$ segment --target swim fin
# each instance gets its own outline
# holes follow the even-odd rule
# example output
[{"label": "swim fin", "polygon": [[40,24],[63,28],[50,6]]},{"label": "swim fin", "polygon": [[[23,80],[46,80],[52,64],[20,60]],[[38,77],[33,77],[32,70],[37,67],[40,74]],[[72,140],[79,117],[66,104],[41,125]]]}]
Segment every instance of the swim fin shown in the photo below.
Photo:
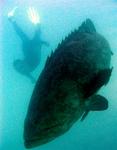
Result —
[{"label": "swim fin", "polygon": [[35,82],[36,84],[36,79],[30,74],[26,76],[32,81],[30,82],[34,84]]}]

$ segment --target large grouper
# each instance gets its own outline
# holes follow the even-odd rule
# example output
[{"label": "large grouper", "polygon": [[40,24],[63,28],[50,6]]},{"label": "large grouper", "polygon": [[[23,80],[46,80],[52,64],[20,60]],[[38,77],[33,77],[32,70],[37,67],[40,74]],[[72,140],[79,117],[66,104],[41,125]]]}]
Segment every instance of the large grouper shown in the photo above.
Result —
[{"label": "large grouper", "polygon": [[106,98],[98,94],[97,93],[102,86],[107,84],[110,78],[112,70],[110,64],[112,52],[109,45],[107,41],[102,35],[98,34],[93,23],[90,19],[86,19],[77,30],[75,30],[72,32],[62,41],[51,55],[47,58],[44,69],[42,71],[37,82],[32,95],[24,125],[24,144],[26,148],[31,148],[47,143],[52,140],[68,131],[77,120],[83,121],[90,111],[100,111],[108,109],[108,102]]}]

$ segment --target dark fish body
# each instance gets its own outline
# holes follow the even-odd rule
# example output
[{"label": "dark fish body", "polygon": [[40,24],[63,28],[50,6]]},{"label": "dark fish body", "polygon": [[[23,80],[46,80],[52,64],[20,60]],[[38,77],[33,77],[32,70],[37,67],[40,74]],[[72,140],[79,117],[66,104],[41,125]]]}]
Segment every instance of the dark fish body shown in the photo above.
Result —
[{"label": "dark fish body", "polygon": [[[110,47],[107,41],[104,37],[97,33],[95,28],[91,20],[87,19],[79,28],[70,34],[58,46],[54,52],[48,57],[44,68],[38,80],[33,92],[29,106],[27,115],[25,121],[24,132],[24,136],[25,144],[26,148],[30,148],[41,145],[50,141],[61,135],[70,129],[73,124],[85,114],[82,120],[84,119],[90,110],[102,110],[107,108],[107,101],[101,96],[94,96],[102,86],[107,84],[108,81],[111,74],[112,69],[110,69],[111,52]],[[96,101],[92,100],[96,98]],[[101,102],[100,99],[104,99]],[[89,104],[92,103],[92,105]]]}]

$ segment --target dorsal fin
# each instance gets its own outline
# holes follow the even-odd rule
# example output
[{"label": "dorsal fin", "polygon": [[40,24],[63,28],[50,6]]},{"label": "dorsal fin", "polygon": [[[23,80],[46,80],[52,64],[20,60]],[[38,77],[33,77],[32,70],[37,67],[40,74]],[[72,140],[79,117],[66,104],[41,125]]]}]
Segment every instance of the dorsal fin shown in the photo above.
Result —
[{"label": "dorsal fin", "polygon": [[50,56],[48,56],[46,60],[45,66],[49,63],[50,59]]},{"label": "dorsal fin", "polygon": [[87,20],[83,22],[79,28],[79,32],[84,32],[91,33],[95,33],[96,31],[95,27],[93,23],[90,19],[85,19]]},{"label": "dorsal fin", "polygon": [[54,53],[52,50],[50,56],[47,56],[46,63],[45,61],[45,66],[49,65],[50,62]]}]

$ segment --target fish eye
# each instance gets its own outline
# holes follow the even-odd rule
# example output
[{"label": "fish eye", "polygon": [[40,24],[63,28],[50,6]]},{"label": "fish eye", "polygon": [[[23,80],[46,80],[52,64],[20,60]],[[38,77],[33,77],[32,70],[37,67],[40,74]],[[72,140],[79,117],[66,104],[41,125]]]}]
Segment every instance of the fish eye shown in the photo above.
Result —
[{"label": "fish eye", "polygon": [[65,98],[67,96],[67,92],[60,90],[59,89],[55,95],[56,98],[58,99]]}]

